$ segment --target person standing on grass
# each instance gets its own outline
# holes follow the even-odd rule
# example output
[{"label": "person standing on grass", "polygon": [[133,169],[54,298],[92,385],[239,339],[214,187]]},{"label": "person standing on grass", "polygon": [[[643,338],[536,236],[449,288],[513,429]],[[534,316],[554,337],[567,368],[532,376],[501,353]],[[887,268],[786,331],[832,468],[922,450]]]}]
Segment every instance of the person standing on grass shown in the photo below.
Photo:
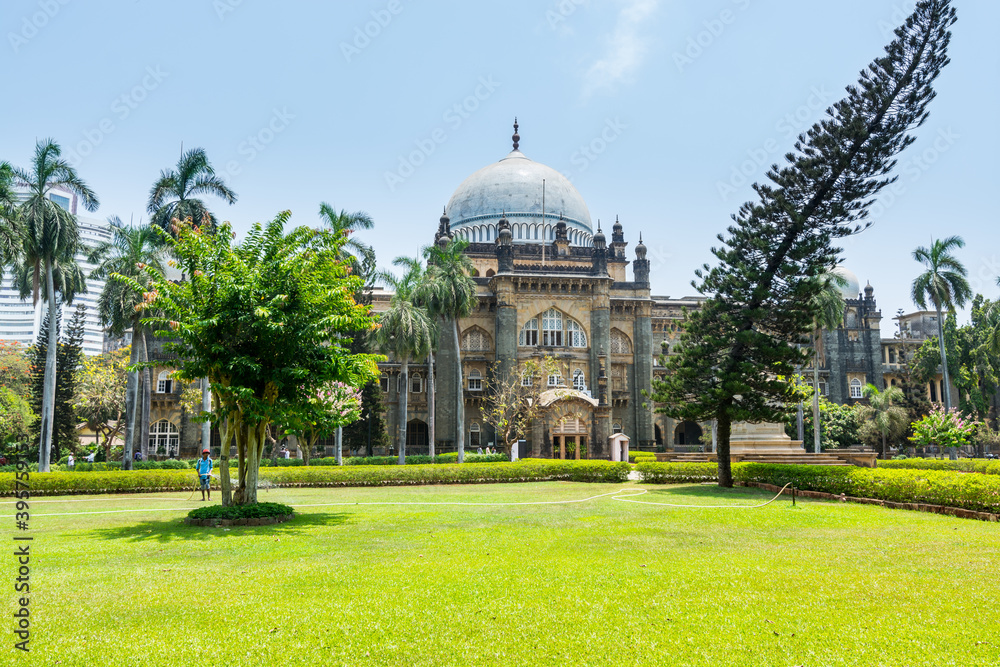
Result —
[{"label": "person standing on grass", "polygon": [[209,455],[210,451],[207,448],[202,451],[202,458],[197,460],[195,468],[199,476],[200,484],[200,489],[202,493],[202,501],[206,501],[206,491],[210,502],[210,487],[211,473],[213,466],[213,462]]}]

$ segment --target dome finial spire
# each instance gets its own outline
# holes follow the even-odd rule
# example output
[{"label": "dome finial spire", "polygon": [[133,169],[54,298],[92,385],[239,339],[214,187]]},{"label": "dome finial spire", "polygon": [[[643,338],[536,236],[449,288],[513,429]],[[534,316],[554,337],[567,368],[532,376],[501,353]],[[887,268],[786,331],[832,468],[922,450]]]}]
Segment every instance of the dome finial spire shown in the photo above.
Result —
[{"label": "dome finial spire", "polygon": [[513,145],[513,150],[518,150],[519,146],[520,137],[518,131],[519,126],[518,124],[517,117],[515,117],[513,128],[514,128],[514,134],[512,135]]}]

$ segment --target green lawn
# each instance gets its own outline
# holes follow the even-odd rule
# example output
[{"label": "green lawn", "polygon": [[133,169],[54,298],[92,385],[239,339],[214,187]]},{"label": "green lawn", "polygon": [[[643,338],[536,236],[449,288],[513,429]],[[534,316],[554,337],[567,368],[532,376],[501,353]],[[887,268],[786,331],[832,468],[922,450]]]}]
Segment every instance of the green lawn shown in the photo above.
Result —
[{"label": "green lawn", "polygon": [[[189,528],[180,523],[185,509],[201,505],[184,493],[105,497],[90,503],[79,497],[33,501],[33,665],[692,665],[815,666],[1000,665],[1000,614],[997,610],[1000,525],[861,505],[801,501],[794,509],[784,497],[764,509],[675,509],[598,499],[579,504],[492,507],[347,505],[300,507],[291,523],[271,527]],[[515,502],[581,499],[623,486],[553,482],[525,484],[396,488],[296,489],[262,492],[260,499],[297,504],[373,502]],[[771,497],[755,490],[688,485],[650,488],[642,500],[698,504],[756,504]],[[53,516],[43,514],[147,508],[161,511]],[[11,523],[12,504],[4,503],[3,521]],[[9,633],[4,655],[13,655]]]}]

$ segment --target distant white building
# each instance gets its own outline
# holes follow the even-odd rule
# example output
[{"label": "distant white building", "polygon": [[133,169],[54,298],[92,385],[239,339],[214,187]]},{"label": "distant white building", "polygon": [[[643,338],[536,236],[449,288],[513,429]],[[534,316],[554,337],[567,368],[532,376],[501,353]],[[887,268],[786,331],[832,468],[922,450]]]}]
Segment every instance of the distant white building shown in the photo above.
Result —
[{"label": "distant white building", "polygon": [[[18,291],[13,287],[10,271],[5,271],[0,287],[0,339],[14,341],[26,345],[34,344],[39,334],[47,305],[41,301],[33,307],[31,299],[21,300]],[[97,302],[106,281],[87,279],[87,293],[77,295],[71,305],[62,305],[62,332],[68,327],[77,307],[82,304],[86,309],[83,348],[84,353],[91,356],[103,353],[104,337],[104,328],[97,309]],[[107,222],[77,215],[81,243],[87,249],[112,239],[111,227]],[[76,213],[77,205],[76,197],[72,193],[55,191],[50,194],[50,199],[69,211]],[[86,261],[85,255],[81,251],[77,260],[85,274],[89,274],[96,266]]]}]

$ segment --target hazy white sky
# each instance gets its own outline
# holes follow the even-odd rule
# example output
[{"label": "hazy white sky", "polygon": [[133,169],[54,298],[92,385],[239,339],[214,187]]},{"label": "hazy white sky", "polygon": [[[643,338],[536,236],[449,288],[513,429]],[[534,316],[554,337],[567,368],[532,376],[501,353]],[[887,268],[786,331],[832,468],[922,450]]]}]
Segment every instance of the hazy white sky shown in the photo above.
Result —
[{"label": "hazy white sky", "polygon": [[[620,217],[632,248],[641,230],[649,250],[655,294],[690,295],[694,268],[711,259],[709,248],[769,165],[790,148],[795,134],[816,120],[889,40],[891,29],[913,5],[912,0],[768,0],[576,0],[481,2],[436,2],[411,0],[266,2],[262,0],[9,0],[0,4],[6,96],[0,158],[25,166],[36,138],[55,137],[103,201],[98,216],[143,217],[148,190],[161,169],[173,166],[182,147],[202,146],[240,196],[232,208],[215,201],[215,211],[240,229],[288,208],[299,224],[315,224],[319,201],[370,212],[378,227],[367,236],[384,264],[431,241],[442,206],[465,176],[509,152],[512,118],[519,116],[522,152],[565,173],[580,189],[596,222]],[[900,159],[896,192],[883,195],[871,229],[845,244],[846,265],[872,285],[886,318],[911,306],[907,289],[918,269],[909,254],[934,236],[961,234],[969,244],[962,253],[976,290],[996,298],[1000,259],[996,204],[1000,51],[1000,4],[990,0],[958,0],[951,59],[937,86],[939,93],[917,142]]]}]

